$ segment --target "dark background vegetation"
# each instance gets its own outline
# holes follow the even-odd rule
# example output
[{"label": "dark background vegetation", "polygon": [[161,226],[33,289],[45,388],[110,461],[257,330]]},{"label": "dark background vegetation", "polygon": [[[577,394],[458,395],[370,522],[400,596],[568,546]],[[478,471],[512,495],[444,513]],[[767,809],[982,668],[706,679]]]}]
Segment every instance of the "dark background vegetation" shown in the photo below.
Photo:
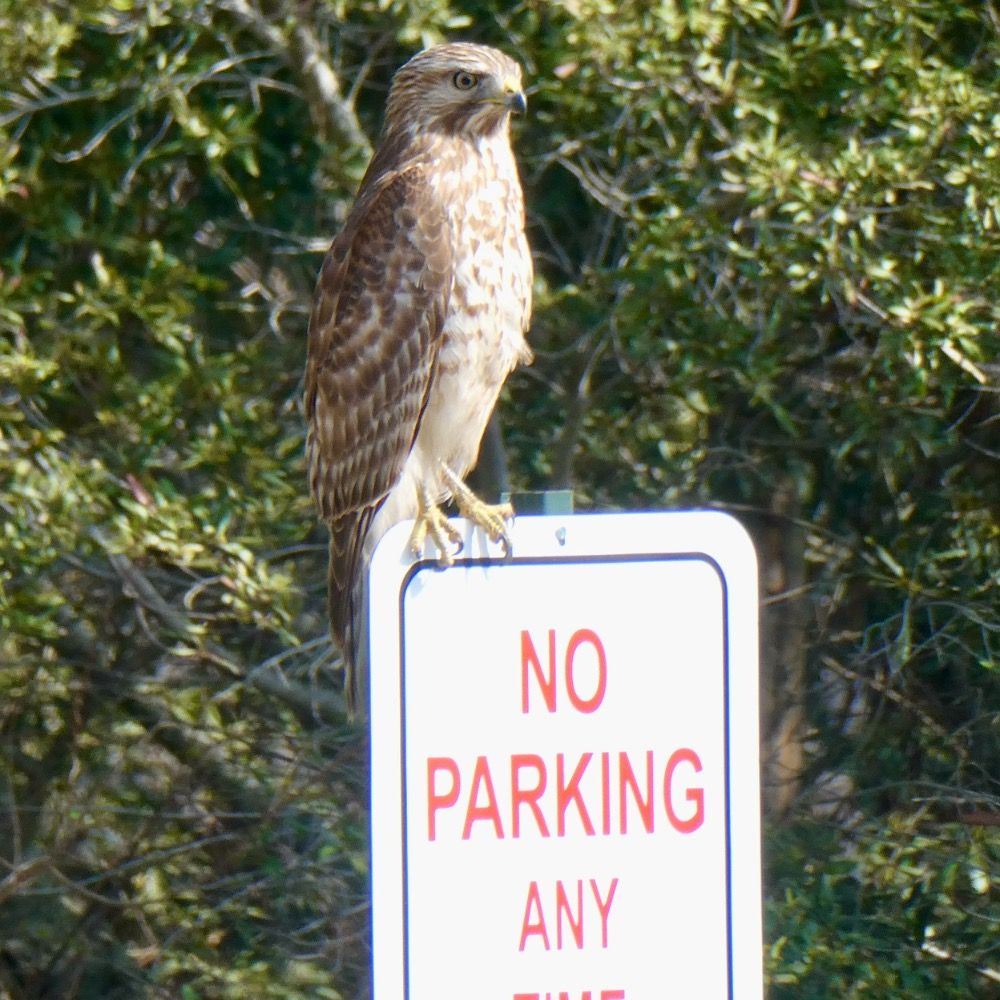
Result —
[{"label": "dark background vegetation", "polygon": [[534,366],[511,379],[499,411],[512,484],[519,489],[571,485],[582,511],[707,506],[734,511],[755,535],[762,569],[767,974],[771,999],[1000,996],[1000,601],[1000,364],[1000,14],[985,0],[620,0],[479,0],[0,0],[0,998],[356,998],[367,967],[366,820],[358,734],[344,721],[338,659],[325,640],[323,542],[306,492],[300,400],[306,318],[315,271],[361,177],[392,70],[423,45],[458,36],[492,43],[521,58],[531,85],[529,117],[515,126],[537,266]]}]

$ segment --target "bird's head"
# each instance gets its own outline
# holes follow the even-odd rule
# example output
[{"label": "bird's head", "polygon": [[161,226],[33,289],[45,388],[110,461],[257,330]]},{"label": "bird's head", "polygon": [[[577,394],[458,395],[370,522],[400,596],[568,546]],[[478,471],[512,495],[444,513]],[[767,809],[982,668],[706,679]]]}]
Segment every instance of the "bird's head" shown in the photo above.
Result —
[{"label": "bird's head", "polygon": [[402,129],[435,130],[472,136],[486,135],[506,127],[511,113],[523,113],[526,109],[526,101],[522,86],[520,65],[497,49],[470,43],[450,43],[429,48],[417,54],[398,70],[392,82],[386,110],[385,132],[390,133]]}]

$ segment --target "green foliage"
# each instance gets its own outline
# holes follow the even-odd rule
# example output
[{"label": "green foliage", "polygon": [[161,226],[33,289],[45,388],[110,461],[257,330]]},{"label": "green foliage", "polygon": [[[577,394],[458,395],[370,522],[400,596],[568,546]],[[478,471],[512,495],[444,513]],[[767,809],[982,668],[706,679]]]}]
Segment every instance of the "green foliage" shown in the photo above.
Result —
[{"label": "green foliage", "polygon": [[[535,365],[510,381],[501,411],[516,486],[573,485],[579,507],[722,506],[741,514],[758,537],[766,602],[765,697],[799,712],[800,763],[792,802],[768,814],[767,969],[771,997],[988,997],[995,988],[1000,789],[998,402],[1000,199],[1000,20],[992,4],[946,0],[816,3],[731,0],[526,3],[237,0],[0,0],[0,763],[0,997],[352,997],[364,988],[367,872],[362,739],[342,717],[337,662],[324,641],[323,544],[306,492],[299,404],[306,318],[314,272],[364,169],[391,71],[418,47],[458,34],[501,46],[526,62],[531,115],[516,127],[536,259]],[[323,86],[312,51],[340,88]],[[802,684],[780,682],[799,658]]]},{"label": "green foliage", "polygon": [[991,929],[1000,913],[992,883],[1000,858],[997,836],[950,825],[915,823],[912,817],[892,817],[880,824],[860,824],[845,844],[842,832],[829,827],[793,831],[775,838],[771,853],[780,859],[771,878],[785,890],[770,901],[766,960],[773,999],[823,996],[889,998],[905,995],[951,998],[995,996],[995,945]]}]

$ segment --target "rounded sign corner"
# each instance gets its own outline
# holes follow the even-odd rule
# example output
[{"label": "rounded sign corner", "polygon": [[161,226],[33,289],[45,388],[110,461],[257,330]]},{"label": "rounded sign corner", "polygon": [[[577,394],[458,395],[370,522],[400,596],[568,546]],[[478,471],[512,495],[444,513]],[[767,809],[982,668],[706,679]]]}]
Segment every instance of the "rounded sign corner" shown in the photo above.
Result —
[{"label": "rounded sign corner", "polygon": [[387,561],[390,567],[399,567],[405,565],[411,558],[405,540],[412,532],[414,522],[410,519],[398,523],[389,528],[379,540],[372,555],[371,563],[373,571]]},{"label": "rounded sign corner", "polygon": [[752,536],[742,521],[733,514],[726,511],[710,511],[705,513],[714,523],[712,532],[722,544],[722,555],[716,557],[725,565],[726,560],[733,561],[746,567],[756,577],[758,566],[756,549]]}]

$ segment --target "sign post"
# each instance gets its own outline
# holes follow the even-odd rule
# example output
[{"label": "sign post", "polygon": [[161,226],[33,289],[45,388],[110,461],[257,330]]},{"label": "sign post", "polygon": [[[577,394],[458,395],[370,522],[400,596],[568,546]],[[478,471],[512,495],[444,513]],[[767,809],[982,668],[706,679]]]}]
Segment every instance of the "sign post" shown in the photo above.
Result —
[{"label": "sign post", "polygon": [[435,559],[413,562],[404,552],[409,524],[390,530],[375,554],[371,575],[371,699],[374,1000],[758,1000],[762,997],[756,563],[751,542],[736,520],[715,512],[520,517],[512,529],[513,557],[503,560],[479,532],[467,531],[465,549],[453,566],[441,569]]}]

